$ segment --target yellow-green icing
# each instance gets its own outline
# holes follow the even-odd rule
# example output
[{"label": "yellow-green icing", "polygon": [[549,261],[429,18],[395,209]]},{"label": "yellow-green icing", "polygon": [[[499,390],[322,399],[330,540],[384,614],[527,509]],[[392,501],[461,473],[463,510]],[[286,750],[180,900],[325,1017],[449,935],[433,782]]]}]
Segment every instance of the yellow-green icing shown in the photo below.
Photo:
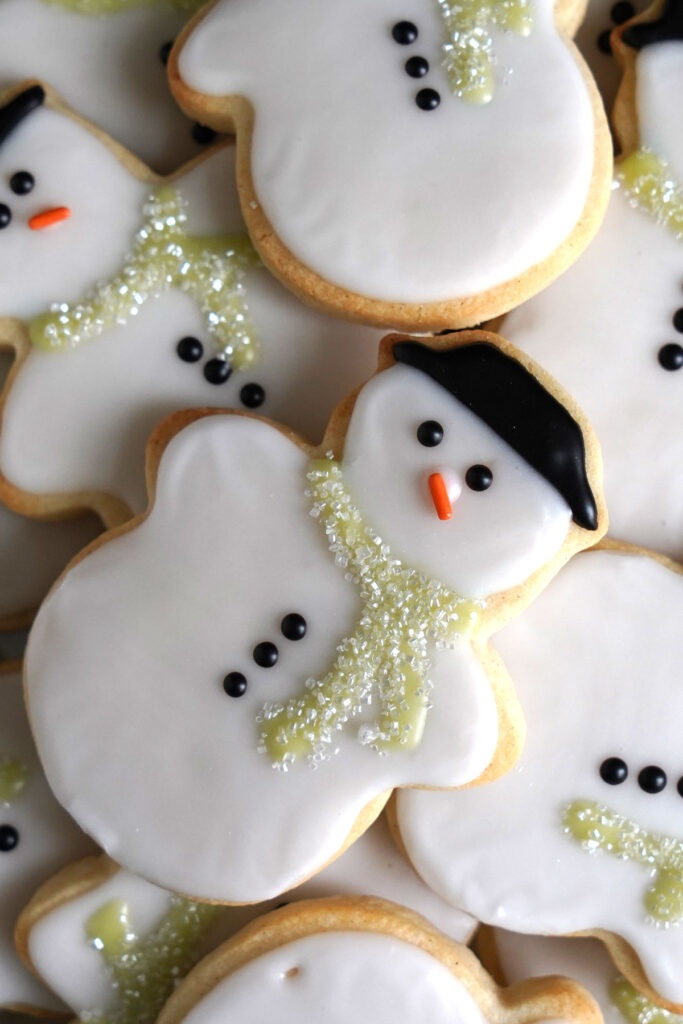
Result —
[{"label": "yellow-green icing", "polygon": [[[451,646],[466,636],[478,623],[484,602],[464,599],[439,582],[401,563],[377,534],[365,524],[344,485],[340,465],[330,457],[312,462],[308,476],[313,515],[323,524],[336,565],[360,588],[363,609],[353,634],[341,640],[335,662],[323,678],[306,680],[305,693],[282,704],[269,705],[260,713],[262,747],[279,767],[286,768],[298,757],[307,755],[314,763],[327,756],[336,733],[352,719],[359,719],[358,740],[383,752],[414,748],[420,742],[429,708],[429,647]],[[374,703],[379,704],[379,713],[371,714]]]},{"label": "yellow-green icing", "polygon": [[436,0],[444,22],[446,41],[443,46],[443,64],[453,91],[456,95],[474,104],[485,104],[492,100],[495,89],[493,39],[490,31],[494,28],[527,37],[533,27],[532,0]]},{"label": "yellow-green icing", "polygon": [[8,804],[14,801],[22,792],[26,783],[28,775],[28,767],[18,759],[6,758],[0,758],[0,804]]},{"label": "yellow-green icing", "polygon": [[245,297],[245,272],[258,264],[258,258],[248,238],[244,235],[203,237],[186,235],[184,228],[186,217],[180,196],[171,187],[162,187],[155,192],[145,206],[145,220],[136,237],[133,251],[121,270],[112,280],[98,285],[79,303],[54,303],[49,312],[32,320],[28,329],[32,343],[41,349],[62,351],[75,347],[101,334],[105,329],[126,323],[149,300],[172,288],[188,292],[195,300],[205,318],[207,330],[215,339],[218,352],[237,370],[252,364],[255,356],[256,340]]},{"label": "yellow-green icing", "polygon": [[609,991],[610,1000],[629,1024],[683,1024],[683,1017],[666,1010],[657,1006],[640,993],[624,978],[619,975],[612,984]]},{"label": "yellow-green icing", "polygon": [[619,163],[616,170],[617,181],[625,188],[635,204],[648,212],[660,223],[666,226],[678,240],[683,240],[683,189],[670,174],[667,162],[645,148],[640,148]]},{"label": "yellow-green icing", "polygon": [[565,831],[591,852],[603,851],[623,860],[629,860],[646,868],[650,883],[643,898],[644,906],[652,923],[675,924],[683,919],[683,843],[676,839],[656,833],[648,832],[631,819],[625,817],[594,801],[576,800],[566,808],[563,821]]},{"label": "yellow-green icing", "polygon": [[48,3],[54,6],[60,6],[78,13],[97,15],[104,15],[113,14],[132,9],[144,7],[170,7],[182,13],[187,13],[188,17],[199,10],[207,0],[47,0]]},{"label": "yellow-green icing", "polygon": [[136,936],[129,905],[125,901],[114,900],[102,905],[85,923],[85,932],[88,939],[100,953],[106,964],[112,980],[112,1001],[105,1013],[90,1013],[82,1019],[92,1024],[154,1024],[161,1009],[177,983],[190,969],[198,958],[198,942],[222,908],[196,903],[179,896],[172,896],[169,910],[155,929],[144,937]]}]

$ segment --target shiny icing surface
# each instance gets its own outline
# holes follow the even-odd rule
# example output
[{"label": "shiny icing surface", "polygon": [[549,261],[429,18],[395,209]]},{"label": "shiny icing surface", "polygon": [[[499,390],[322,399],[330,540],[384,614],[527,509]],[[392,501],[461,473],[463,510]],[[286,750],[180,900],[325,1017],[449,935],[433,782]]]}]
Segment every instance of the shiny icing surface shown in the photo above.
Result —
[{"label": "shiny icing surface", "polygon": [[[356,0],[343,4],[305,0],[288,5],[286,19],[272,32],[273,0],[222,0],[204,18],[179,53],[179,74],[190,88],[214,96],[236,94],[248,98],[255,112],[250,169],[258,200],[277,235],[297,260],[340,288],[378,299],[417,303],[471,296],[502,283],[550,256],[572,231],[584,207],[592,174],[595,126],[589,95],[574,57],[555,30],[551,0],[536,0],[530,5],[533,28],[528,36],[490,28],[496,54],[494,98],[483,106],[454,95],[442,59],[445,20],[436,0],[410,0],[398,10],[392,0]],[[397,45],[391,31],[399,17],[413,21],[419,33],[413,45]],[[419,82],[405,74],[405,60],[415,54],[427,59],[431,69]],[[437,109],[421,110],[415,100],[421,88],[431,88],[441,96]],[[463,145],[471,158],[462,160]]]},{"label": "shiny icing surface", "polygon": [[671,320],[683,301],[683,246],[665,226],[657,224],[647,212],[633,207],[623,188],[614,191],[600,232],[575,265],[538,296],[525,303],[506,318],[502,330],[511,341],[541,363],[573,395],[594,426],[603,452],[606,497],[610,515],[610,531],[615,537],[665,552],[677,558],[683,558],[683,479],[673,469],[683,456],[683,371],[669,372],[657,361],[660,347],[682,341]]},{"label": "shiny icing surface", "polygon": [[[495,645],[516,681],[528,725],[527,746],[517,766],[506,777],[476,791],[448,794],[406,792],[398,797],[401,833],[417,871],[440,895],[487,922],[522,932],[559,934],[599,928],[621,936],[633,947],[652,986],[671,1002],[683,1002],[680,965],[683,951],[680,927],[662,927],[647,914],[647,894],[656,872],[631,857],[617,858],[598,846],[592,853],[562,829],[565,810],[574,800],[593,800],[634,821],[648,834],[661,833],[678,842],[683,834],[683,803],[676,787],[683,770],[677,731],[676,691],[671,682],[683,655],[680,625],[683,577],[643,556],[592,551],[571,561],[526,614],[498,635]],[[664,790],[649,793],[639,786],[638,775],[646,766],[660,766],[669,780]],[[620,785],[608,785],[600,776],[601,763],[612,756],[624,760],[629,775]]]},{"label": "shiny icing surface", "polygon": [[92,120],[160,172],[168,172],[204,150],[192,137],[192,125],[179,111],[168,90],[165,68],[158,54],[163,45],[174,40],[189,15],[171,0],[157,0],[106,14],[81,13],[51,0],[0,0],[0,88],[34,77],[50,83],[77,112]]},{"label": "shiny icing surface", "polygon": [[375,1024],[394,1024],[398,1020],[413,1024],[427,1020],[439,1024],[485,1024],[487,1020],[466,988],[447,968],[424,951],[391,936],[371,933],[332,932],[296,940],[251,961],[223,980],[184,1017],[185,1024],[218,1024],[229,1017],[239,1020],[265,1020],[271,1018],[274,1006],[282,1024],[315,1020],[325,1024],[346,1024],[350,1019]]},{"label": "shiny icing surface", "polygon": [[[144,935],[155,927],[168,911],[171,901],[168,893],[120,869],[110,878],[83,896],[64,904],[38,920],[29,934],[29,950],[32,962],[40,975],[79,1016],[110,1010],[117,1002],[111,977],[98,952],[86,938],[84,924],[97,909],[111,901],[125,901],[138,934]],[[381,818],[347,851],[318,875],[287,895],[287,901],[335,895],[352,895],[360,892],[393,900],[422,914],[457,941],[467,942],[476,924],[473,919],[445,903],[424,885],[393,845],[385,820]],[[222,910],[196,950],[202,954],[214,948],[254,918],[274,908],[281,901],[273,900],[265,903]]]},{"label": "shiny icing surface", "polygon": [[0,826],[8,826],[18,832],[18,841],[13,849],[0,850],[0,1007],[23,1005],[51,1011],[64,1009],[61,1002],[24,968],[14,948],[13,931],[17,917],[38,886],[72,859],[84,856],[92,851],[93,845],[78,829],[56,802],[45,781],[34,749],[24,708],[20,674],[0,672],[0,758],[19,759],[26,767],[26,781],[20,793],[9,803],[0,803]]},{"label": "shiny icing surface", "polygon": [[[178,409],[218,405],[245,409],[241,394],[245,385],[258,384],[266,394],[258,413],[278,419],[317,441],[335,404],[375,368],[377,331],[325,317],[298,302],[259,265],[246,272],[244,299],[254,329],[257,353],[254,363],[218,386],[207,381],[202,368],[215,354],[216,343],[207,329],[206,318],[190,293],[172,289],[145,303],[136,316],[69,351],[49,352],[33,347],[14,383],[7,404],[0,448],[0,461],[10,481],[28,492],[51,493],[100,490],[117,496],[135,513],[145,507],[144,450],[150,432],[164,416]],[[20,168],[31,169],[37,184],[28,196],[15,196],[5,184],[0,199],[12,207],[13,219],[0,238],[0,314],[33,318],[57,301],[79,302],[97,280],[110,280],[120,271],[138,230],[150,186],[136,180],[88,130],[52,110],[42,108],[29,115],[0,147],[0,182]],[[194,236],[225,234],[240,237],[245,233],[236,193],[233,148],[223,148],[173,183],[186,205],[188,233]],[[43,207],[65,204],[73,210],[71,219],[43,232],[29,231],[22,220]],[[194,363],[183,362],[175,352],[179,340],[190,335],[203,343],[204,359]],[[39,273],[26,275],[23,267],[37,266]]]},{"label": "shiny icing surface", "polygon": [[636,107],[640,128],[640,144],[667,159],[672,176],[683,185],[683,135],[677,110],[678,104],[675,98],[683,95],[683,40],[672,40],[648,46],[639,51],[636,61]]}]

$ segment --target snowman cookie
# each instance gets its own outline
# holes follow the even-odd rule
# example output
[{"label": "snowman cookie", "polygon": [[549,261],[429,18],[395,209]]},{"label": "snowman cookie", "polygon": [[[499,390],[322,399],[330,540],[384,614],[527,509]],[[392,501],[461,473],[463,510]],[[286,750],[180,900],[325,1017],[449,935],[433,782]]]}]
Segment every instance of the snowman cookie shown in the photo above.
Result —
[{"label": "snowman cookie", "polygon": [[608,197],[611,151],[606,119],[593,82],[573,47],[556,27],[574,19],[577,5],[546,0],[477,0],[461,5],[439,0],[325,2],[297,0],[284,12],[275,0],[220,0],[199,14],[182,34],[169,62],[171,85],[182,108],[220,130],[236,130],[240,155],[238,181],[248,230],[266,265],[294,291],[317,305],[344,317],[420,331],[469,326],[504,312],[545,285],[575,259],[598,227]]},{"label": "snowman cookie", "polygon": [[174,993],[159,1018],[159,1024],[217,1024],[226,1020],[268,1020],[274,1006],[282,1024],[301,1024],[313,1020],[325,1024],[340,1024],[353,1018],[361,1024],[389,1024],[398,1020],[410,1024],[428,1020],[434,1024],[555,1024],[562,1022],[597,1024],[601,1018],[593,999],[573,981],[557,978],[547,982],[529,981],[502,991],[492,981],[469,950],[450,941],[415,914],[382,900],[323,899],[288,907],[260,919],[199,964]]},{"label": "snowman cookie", "polygon": [[231,903],[258,902],[291,888],[319,870],[367,827],[395,785],[455,786],[508,769],[518,754],[522,728],[509,679],[485,639],[535,594],[570,555],[597,540],[606,527],[595,440],[569,401],[546,376],[492,334],[467,332],[427,343],[391,337],[384,342],[380,371],[336,412],[322,445],[316,449],[273,423],[245,414],[180,413],[163,423],[150,442],[148,473],[154,487],[151,511],[79,560],[43,604],[29,641],[27,679],[30,712],[44,766],[58,797],[118,863],[160,885],[202,899]]},{"label": "snowman cookie", "polygon": [[529,729],[524,753],[512,773],[473,794],[402,793],[397,800],[397,816],[403,842],[417,871],[440,895],[486,922],[522,932],[554,934],[592,933],[604,941],[619,970],[647,998],[680,1014],[683,998],[683,876],[683,778],[678,727],[678,674],[683,652],[680,613],[683,606],[683,575],[665,560],[619,549],[589,552],[571,561],[527,613],[497,637],[495,644],[514,677]]},{"label": "snowman cookie", "polygon": [[17,918],[38,885],[66,863],[92,852],[94,847],[56,802],[47,785],[36,754],[24,708],[21,680],[21,668],[18,662],[0,663],[0,1007],[42,1012],[64,1012],[64,1005],[23,967],[14,948],[13,933]]},{"label": "snowman cookie", "polygon": [[[506,317],[503,330],[511,340],[552,372],[578,401],[595,426],[603,450],[606,492],[613,536],[683,559],[683,476],[675,471],[683,458],[683,132],[678,101],[683,94],[683,39],[667,39],[652,31],[652,40],[637,50],[630,48],[632,67],[625,80],[623,93],[634,98],[639,119],[618,117],[627,154],[617,164],[615,186],[604,223],[597,236],[575,265],[548,289]],[[624,30],[619,53],[626,52],[625,40],[661,22],[645,22]],[[671,4],[671,17],[681,8]],[[619,94],[622,111],[627,100]]]},{"label": "snowman cookie", "polygon": [[201,152],[216,134],[207,127],[188,121],[178,109],[168,89],[165,66],[173,41],[190,15],[201,7],[203,0],[0,0],[0,88],[6,88],[35,75],[50,84],[84,117],[88,117],[160,173],[168,173]]},{"label": "snowman cookie", "polygon": [[485,967],[500,984],[513,984],[531,976],[564,975],[573,978],[594,996],[602,1012],[605,1024],[683,1024],[683,1017],[658,1007],[637,991],[616,969],[598,940],[581,938],[560,938],[526,935],[495,928],[482,927],[477,934],[476,949]]},{"label": "snowman cookie", "polygon": [[[152,1024],[181,976],[205,953],[214,949],[253,919],[275,908],[278,900],[244,907],[220,908],[194,903],[161,889],[121,869],[104,856],[71,865],[40,889],[20,917],[16,942],[26,962],[84,1021],[103,1016],[112,1024]],[[474,919],[449,906],[425,886],[394,845],[383,816],[347,852],[310,881],[285,896],[288,902],[338,895],[368,894],[388,899],[417,911],[457,942],[467,942],[476,926]]]},{"label": "snowman cookie", "polygon": [[263,269],[245,233],[234,183],[234,146],[225,145],[168,179],[159,179],[47,96],[42,87],[34,84],[14,93],[0,109],[0,317],[0,343],[19,352],[20,365],[4,401],[0,446],[1,496],[18,511],[36,515],[85,506],[95,509],[109,526],[145,508],[144,449],[151,430],[165,415],[182,408],[213,406],[255,409],[320,439],[335,403],[375,369],[378,332],[328,318],[300,304]]}]

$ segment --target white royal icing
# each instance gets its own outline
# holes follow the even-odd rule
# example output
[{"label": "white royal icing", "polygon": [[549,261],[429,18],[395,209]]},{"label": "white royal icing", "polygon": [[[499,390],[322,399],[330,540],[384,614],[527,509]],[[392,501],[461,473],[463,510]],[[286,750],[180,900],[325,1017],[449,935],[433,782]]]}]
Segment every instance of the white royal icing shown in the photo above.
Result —
[{"label": "white royal icing", "polygon": [[683,94],[683,40],[672,40],[646,46],[638,52],[636,64],[636,109],[640,130],[640,144],[666,159],[672,174],[679,185],[683,184],[683,132],[680,119],[680,99]]},{"label": "white royal icing", "polygon": [[20,839],[14,849],[0,852],[0,1007],[21,1005],[43,1010],[64,1010],[63,1004],[23,967],[14,947],[13,934],[15,924],[20,912],[38,887],[53,873],[75,858],[84,856],[93,850],[93,845],[79,830],[54,799],[44,778],[32,741],[24,707],[20,674],[0,672],[0,760],[18,760],[27,767],[25,788],[8,804],[0,802],[0,825],[7,825],[17,830]]},{"label": "white royal icing", "polygon": [[[383,757],[364,742],[358,728],[378,714],[373,702],[334,738],[339,753],[311,770],[302,756],[285,772],[272,770],[270,755],[260,751],[258,717],[266,704],[286,701],[331,667],[339,642],[355,630],[360,610],[358,589],[329,553],[323,525],[311,516],[307,455],[271,425],[245,417],[221,416],[197,421],[171,440],[160,464],[155,505],[147,521],[85,558],[45,604],[31,636],[28,666],[33,720],[46,770],[62,801],[120,864],[170,889],[229,902],[257,901],[288,889],[324,864],[344,843],[358,814],[379,792],[404,784],[452,786],[476,778],[491,760],[497,737],[496,709],[487,675],[466,641],[430,650],[430,703],[421,742]],[[361,512],[370,520],[379,492],[384,500],[373,527],[396,556],[462,594],[465,582],[481,597],[488,587],[522,582],[536,567],[549,537],[559,548],[569,526],[569,509],[555,491],[459,402],[419,370],[397,365],[373,379],[357,404],[360,424],[367,425],[367,454],[353,415],[341,468]],[[446,461],[454,476],[485,456],[501,484],[485,493],[464,489],[451,521],[432,531],[436,515],[425,483],[430,473]],[[504,541],[488,552],[486,500],[500,509],[495,534],[511,532],[530,553],[522,560]],[[445,428],[438,456],[415,439],[419,423],[434,416]],[[299,612],[309,624],[305,639],[295,643],[280,636],[279,623],[286,613]],[[280,656],[276,667],[257,668],[250,653],[261,640],[277,643]],[[222,679],[228,671],[243,672],[249,684],[238,700],[223,693]],[[481,577],[456,551],[470,547],[476,551]],[[391,509],[402,504],[408,527]],[[384,474],[383,463],[392,462],[394,474]]]},{"label": "white royal icing", "polygon": [[417,1024],[427,1020],[436,1024],[486,1024],[487,1020],[466,988],[446,967],[426,952],[395,937],[377,933],[333,932],[298,939],[250,961],[216,985],[183,1019],[188,1024],[217,1024],[228,1016],[238,1020],[268,1020],[277,1006],[277,1020],[287,1024],[316,1020],[329,1024],[344,1024],[352,1019],[364,1024],[395,1024],[396,1020]]},{"label": "white royal icing", "polygon": [[192,124],[180,113],[167,87],[166,71],[158,53],[163,45],[175,39],[187,17],[169,0],[145,1],[108,15],[81,13],[56,0],[0,0],[0,88],[37,76],[51,85],[82,115],[88,117],[160,172],[169,172],[204,149],[192,138]]},{"label": "white royal icing", "polygon": [[[374,369],[380,332],[327,317],[306,307],[288,293],[259,265],[245,272],[245,301],[254,329],[257,352],[254,363],[218,386],[205,380],[203,366],[217,351],[197,302],[186,291],[170,290],[144,304],[137,315],[68,351],[49,351],[33,346],[14,383],[5,411],[0,455],[3,471],[11,482],[25,491],[39,493],[102,491],[118,497],[135,513],[145,508],[144,449],[151,431],[164,416],[182,408],[216,405],[244,407],[239,395],[245,384],[258,383],[265,391],[265,401],[257,410],[319,440],[334,405]],[[143,220],[143,205],[153,186],[137,181],[91,131],[49,108],[32,112],[0,147],[0,183],[19,169],[31,170],[37,185],[27,196],[15,196],[6,184],[0,184],[1,199],[12,209],[13,219],[0,238],[0,314],[29,319],[47,311],[53,302],[78,302],[98,280],[111,280],[121,268]],[[187,205],[187,232],[193,235],[245,234],[235,187],[234,154],[232,147],[220,150],[177,180],[175,187]],[[43,231],[29,231],[25,220],[41,209],[64,205],[72,209],[71,218]],[[179,339],[193,335],[204,344],[204,357],[197,363],[184,363],[175,352]]]},{"label": "white royal icing", "polygon": [[[99,952],[87,937],[85,924],[97,910],[111,901],[126,902],[137,935],[144,936],[158,925],[171,906],[171,894],[120,869],[113,876],[84,895],[63,904],[40,918],[29,933],[29,951],[32,963],[45,982],[80,1016],[107,1011],[116,1004],[116,992],[112,985],[112,978]],[[396,849],[384,818],[380,818],[352,847],[314,878],[286,895],[287,902],[338,895],[372,895],[391,900],[419,912],[456,941],[467,942],[476,926],[474,919],[445,903],[425,885]],[[206,953],[234,934],[248,922],[279,905],[280,899],[259,904],[223,909],[196,950]]]},{"label": "white royal icing", "polygon": [[[683,771],[679,742],[676,677],[683,653],[680,617],[683,604],[683,577],[645,556],[593,551],[573,559],[525,614],[499,634],[495,644],[516,682],[528,727],[526,748],[517,766],[505,777],[483,788],[448,794],[407,792],[399,795],[398,810],[403,841],[418,872],[443,897],[486,922],[522,932],[560,934],[599,929],[619,935],[633,947],[652,986],[666,999],[683,1003],[683,931],[651,920],[643,900],[657,876],[655,867],[599,849],[591,854],[563,829],[563,814],[574,800],[591,800],[633,820],[645,831],[671,837],[675,847],[683,833],[683,801],[675,786]],[[643,766],[661,766],[669,780],[662,792],[647,794],[640,788],[636,779]],[[626,761],[629,776],[621,785],[607,785],[599,774],[600,764],[612,756]]]},{"label": "white royal icing", "polygon": [[[374,299],[416,303],[472,296],[509,280],[547,258],[563,243],[581,216],[592,178],[595,127],[589,94],[573,54],[556,33],[552,0],[532,1],[533,27],[528,36],[493,29],[496,88],[492,101],[482,107],[454,95],[441,60],[445,37],[443,16],[436,0],[326,2],[301,0],[288,4],[285,17],[273,0],[221,0],[188,38],[178,58],[181,77],[192,89],[215,96],[238,94],[250,100],[255,112],[250,169],[258,201],[277,235],[295,258],[337,286]],[[391,27],[402,19],[412,20],[420,32],[414,45],[400,46],[392,39]],[[438,110],[419,110],[414,97],[421,88],[435,88],[442,98]],[[428,59],[431,71],[420,80],[407,76],[403,65],[413,54]]]}]

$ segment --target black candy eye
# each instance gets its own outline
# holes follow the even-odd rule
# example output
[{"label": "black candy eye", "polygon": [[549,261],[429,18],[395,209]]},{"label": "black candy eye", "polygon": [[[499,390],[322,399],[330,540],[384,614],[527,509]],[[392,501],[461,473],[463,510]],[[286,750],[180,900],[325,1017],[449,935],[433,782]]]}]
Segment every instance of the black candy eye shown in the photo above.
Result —
[{"label": "black candy eye", "polygon": [[238,698],[243,696],[247,689],[247,679],[241,672],[234,671],[229,673],[224,677],[223,684],[223,688],[226,694],[233,698]]},{"label": "black candy eye", "polygon": [[11,221],[12,217],[10,208],[4,203],[0,203],[0,229],[7,227]]},{"label": "black candy eye", "polygon": [[198,123],[195,123],[192,128],[192,137],[194,141],[201,145],[209,145],[216,139],[216,132],[209,127]]},{"label": "black candy eye", "polygon": [[677,309],[672,318],[673,326],[679,333],[683,333],[683,306],[682,308]]},{"label": "black candy eye", "polygon": [[406,71],[409,76],[415,78],[420,78],[427,74],[429,70],[429,64],[427,60],[420,56],[413,56],[406,61],[405,68]]},{"label": "black candy eye", "polygon": [[306,635],[307,625],[305,618],[298,613],[289,613],[282,619],[281,626],[281,631],[284,637],[291,641],[297,641],[301,639]]},{"label": "black candy eye", "polygon": [[655,794],[660,792],[665,788],[667,781],[667,776],[663,769],[657,766],[647,766],[640,771],[638,777],[638,784],[643,791],[650,794]]},{"label": "black candy eye", "polygon": [[182,361],[192,363],[199,361],[203,355],[203,346],[200,340],[192,336],[186,336],[179,341],[176,347],[177,354]]},{"label": "black candy eye", "polygon": [[214,385],[219,385],[225,383],[230,377],[232,372],[232,368],[227,360],[219,358],[213,358],[206,363],[203,370],[204,376],[207,381]]},{"label": "black candy eye", "polygon": [[683,797],[683,776],[678,780],[677,785],[677,791],[679,795]]},{"label": "black candy eye", "polygon": [[277,646],[271,642],[262,642],[257,644],[253,651],[253,658],[257,665],[266,668],[273,667],[277,662],[279,655]]},{"label": "black candy eye", "polygon": [[485,465],[478,464],[470,467],[465,474],[465,481],[468,487],[475,491],[485,491],[490,487],[493,481],[493,475],[491,470]]},{"label": "black candy eye", "polygon": [[440,105],[441,99],[440,94],[432,88],[424,88],[419,91],[414,99],[419,109],[426,111],[430,111],[434,110]]},{"label": "black candy eye", "polygon": [[240,392],[240,399],[243,405],[247,408],[257,408],[261,406],[265,400],[265,392],[262,386],[256,383],[250,383],[243,386]]},{"label": "black candy eye", "polygon": [[610,757],[603,761],[600,767],[599,771],[601,779],[606,783],[610,785],[618,785],[624,782],[628,775],[628,768],[625,762],[621,758],[615,757]]},{"label": "black candy eye", "polygon": [[633,4],[626,0],[619,0],[611,7],[611,19],[615,25],[621,25],[633,17],[636,13]]},{"label": "black candy eye", "polygon": [[435,447],[440,444],[443,439],[444,433],[442,425],[436,421],[430,420],[421,423],[417,429],[417,438],[420,444],[426,447]]},{"label": "black candy eye", "polygon": [[16,848],[19,842],[19,834],[16,828],[10,825],[0,825],[0,852],[10,852]]},{"label": "black candy eye", "polygon": [[405,19],[394,24],[391,34],[395,42],[401,45],[410,45],[415,42],[418,36],[418,31],[417,26],[412,22]]},{"label": "black candy eye", "polygon": [[675,371],[683,368],[683,347],[676,343],[669,343],[660,348],[658,354],[658,360],[662,368],[668,371]]},{"label": "black candy eye", "polygon": [[25,195],[31,192],[35,184],[34,176],[29,171],[21,170],[14,173],[10,179],[10,187],[13,192],[18,195]]}]

